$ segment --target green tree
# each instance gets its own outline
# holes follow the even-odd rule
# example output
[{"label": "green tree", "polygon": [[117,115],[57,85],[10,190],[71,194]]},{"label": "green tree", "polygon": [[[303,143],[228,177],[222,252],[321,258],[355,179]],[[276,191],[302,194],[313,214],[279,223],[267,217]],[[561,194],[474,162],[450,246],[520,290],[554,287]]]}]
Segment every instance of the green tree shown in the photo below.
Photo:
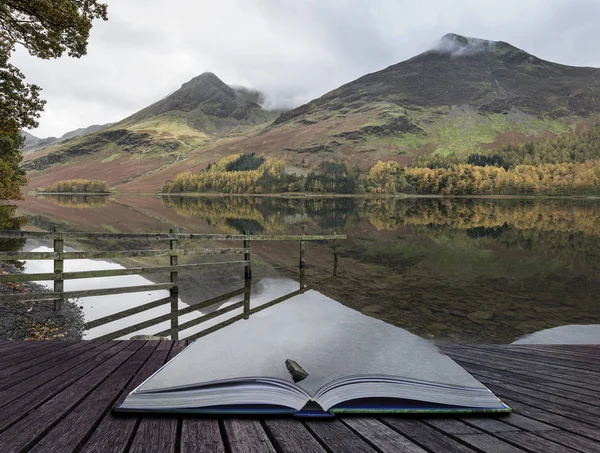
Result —
[{"label": "green tree", "polygon": [[69,56],[78,58],[86,54],[89,35],[94,19],[107,20],[107,5],[94,0],[0,0],[0,178],[0,199],[20,198],[19,186],[25,181],[20,167],[21,158],[19,150],[22,142],[16,137],[21,128],[34,128],[45,103],[39,96],[40,87],[25,82],[25,77],[21,71],[9,62],[12,53],[18,44],[24,46],[31,55],[44,59],[58,58],[66,52]]}]

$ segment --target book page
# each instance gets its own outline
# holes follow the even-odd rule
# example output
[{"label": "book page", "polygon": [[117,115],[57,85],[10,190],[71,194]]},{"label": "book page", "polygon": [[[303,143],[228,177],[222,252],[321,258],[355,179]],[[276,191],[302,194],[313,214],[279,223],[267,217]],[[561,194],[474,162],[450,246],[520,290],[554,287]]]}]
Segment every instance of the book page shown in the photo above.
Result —
[{"label": "book page", "polygon": [[[294,382],[284,363],[288,359],[294,360],[308,373],[308,377],[297,384],[313,395],[322,386],[335,379],[353,375],[388,375],[447,384],[479,388],[485,387],[451,359],[443,354],[430,342],[407,331],[355,311],[314,290],[302,294],[235,323],[196,341],[140,387],[138,391],[153,391],[231,379],[250,377],[272,377]],[[253,288],[252,307],[297,290],[299,284],[291,280],[277,279],[264,279]]]}]

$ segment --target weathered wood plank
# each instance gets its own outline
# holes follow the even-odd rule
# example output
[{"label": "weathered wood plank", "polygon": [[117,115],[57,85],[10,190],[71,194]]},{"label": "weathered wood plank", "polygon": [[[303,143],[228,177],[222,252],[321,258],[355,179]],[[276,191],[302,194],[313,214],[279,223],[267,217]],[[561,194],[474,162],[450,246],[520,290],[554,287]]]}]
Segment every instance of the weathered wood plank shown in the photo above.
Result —
[{"label": "weathered wood plank", "polygon": [[[1,358],[3,364],[7,364],[11,361],[18,360],[23,360],[28,356],[32,357],[44,353],[40,351],[42,351],[54,347],[55,344],[61,344],[57,341],[28,341],[26,347],[19,347],[13,348],[7,351],[3,354]],[[24,341],[16,341],[16,343],[24,344]]]},{"label": "weathered wood plank", "polygon": [[245,240],[260,241],[298,241],[302,240],[309,241],[340,240],[347,239],[347,235],[255,235],[249,236],[238,234],[210,234],[188,233],[116,233],[94,232],[62,232],[62,233],[18,231],[12,230],[0,230],[0,238],[17,239],[54,239],[61,233],[65,239],[139,239],[163,241],[170,240],[183,240],[187,239],[206,240],[229,241],[241,241]]},{"label": "weathered wood plank", "polygon": [[[539,384],[524,382],[521,380],[512,378],[509,376],[500,375],[492,376],[488,373],[478,371],[472,374],[479,379],[496,385],[500,385],[510,390],[518,391],[552,401],[556,398],[559,398],[569,406],[578,405],[585,407],[592,408],[594,413],[596,408],[600,403],[600,399],[597,395],[593,397],[549,386],[544,383]],[[545,394],[550,396],[539,396]]]},{"label": "weathered wood plank", "polygon": [[467,424],[463,421],[453,418],[449,418],[434,417],[422,420],[427,424],[447,434],[455,435],[468,434],[480,434],[481,431]]},{"label": "weathered wood plank", "polygon": [[[135,453],[159,453],[171,451],[175,451],[176,447],[177,439],[178,424],[180,420],[173,416],[159,416],[155,417],[143,417],[139,425],[131,446],[130,452]],[[174,357],[184,348],[185,342],[176,341],[171,343],[173,346],[166,357],[165,362],[169,361]]]},{"label": "weathered wood plank", "polygon": [[209,307],[215,304],[226,301],[236,296],[244,294],[245,288],[239,289],[208,300],[202,301],[199,303],[191,305],[178,311],[179,316],[180,316]]},{"label": "weathered wood plank", "polygon": [[[107,452],[116,453],[125,452],[132,440],[138,425],[142,417],[133,415],[116,415],[110,410],[104,417],[90,438],[83,447],[82,452],[89,453],[102,453]],[[128,394],[150,376],[164,364],[168,356],[168,352],[162,345],[160,349],[155,349],[151,356],[117,398],[113,407],[122,403]]]},{"label": "weathered wood plank", "polygon": [[[43,439],[31,449],[31,453],[54,453],[74,451],[85,439],[105,413],[110,409],[115,399],[137,371],[141,368],[153,351],[159,346],[159,342],[147,342],[120,366],[76,406],[70,410],[62,420],[44,435]],[[172,345],[168,344],[167,349]]]},{"label": "weathered wood plank", "polygon": [[528,451],[533,452],[556,453],[573,453],[577,451],[549,440],[542,438],[535,434],[526,432],[503,432],[496,435],[506,441],[516,446],[524,446]]},{"label": "weathered wood plank", "polygon": [[552,362],[551,358],[545,361],[538,361],[528,358],[523,358],[515,356],[500,354],[469,346],[460,345],[459,349],[461,354],[471,355],[479,357],[484,357],[488,360],[492,359],[498,362],[498,356],[508,364],[521,368],[526,366],[530,368],[534,365],[536,369],[552,370],[553,373],[560,373],[563,375],[569,375],[588,382],[596,382],[600,377],[600,372],[596,372],[582,369],[575,369],[569,366],[565,366]]},{"label": "weathered wood plank", "polygon": [[522,453],[528,451],[513,446],[499,439],[487,434],[480,433],[480,434],[461,435],[457,437],[462,441],[484,453]]},{"label": "weathered wood plank", "polygon": [[504,396],[503,398],[517,413],[556,427],[566,431],[574,432],[578,434],[596,441],[600,442],[600,431],[595,427],[588,424],[577,421],[557,413],[547,411],[534,406],[511,399]]},{"label": "weathered wood plank", "polygon": [[146,311],[150,309],[158,307],[165,304],[170,303],[170,297],[166,297],[155,301],[150,302],[146,304],[140,305],[136,307],[119,312],[100,318],[85,323],[84,328],[87,330],[93,329],[93,328],[104,325],[111,322],[122,319],[126,317]]},{"label": "weathered wood plank", "polygon": [[223,427],[225,431],[225,442],[231,453],[276,453],[276,452],[264,429],[258,420],[235,418],[228,418],[223,421]]},{"label": "weathered wood plank", "polygon": [[171,317],[171,313],[167,313],[167,314],[145,321],[138,323],[98,337],[98,339],[116,339],[121,337],[132,333],[137,331],[160,323],[165,321],[169,321]]},{"label": "weathered wood plank", "polygon": [[[80,342],[74,342],[76,343],[66,344],[62,347],[51,351],[45,350],[43,355],[23,361],[16,365],[3,367],[0,371],[0,390],[11,387],[15,383],[20,383],[32,376],[36,376],[40,373],[44,373],[55,366],[81,354],[97,345]],[[3,401],[0,398],[0,407]]]},{"label": "weathered wood plank", "polygon": [[324,453],[326,451],[299,420],[279,418],[281,419],[268,419],[263,421],[263,427],[272,441],[275,448],[278,452],[287,453]]},{"label": "weathered wood plank", "polygon": [[53,341],[49,347],[41,349],[38,348],[33,354],[27,355],[23,355],[3,361],[0,371],[0,389],[3,385],[3,378],[12,375],[28,368],[34,364],[43,362],[50,358],[60,355],[66,347],[71,348],[76,348],[81,347],[81,342],[70,342],[66,344],[58,341]]},{"label": "weathered wood plank", "polygon": [[84,376],[36,409],[11,426],[0,435],[0,443],[3,447],[3,453],[17,452],[30,448],[41,439],[47,430],[66,415],[83,399],[121,365],[131,357],[145,342],[131,342],[121,351],[94,369],[94,372]]},{"label": "weathered wood plank", "polygon": [[504,419],[509,416],[505,416],[497,418],[478,416],[471,416],[469,417],[465,417],[460,420],[472,426],[479,428],[480,432],[484,431],[488,433],[492,433],[512,431],[519,431],[519,428],[509,424],[504,423]]},{"label": "weathered wood plank", "polygon": [[225,453],[225,449],[221,435],[218,420],[214,419],[184,418],[182,421],[181,444],[181,453]]},{"label": "weathered wood plank", "polygon": [[541,422],[514,412],[507,416],[500,418],[502,422],[512,425],[521,430],[532,431],[534,432],[556,430],[559,431],[559,428]]},{"label": "weathered wood plank", "polygon": [[342,421],[371,445],[375,447],[379,451],[383,453],[394,453],[400,451],[408,453],[426,453],[426,451],[399,433],[393,430],[379,421],[372,417],[344,417]]},{"label": "weathered wood plank", "polygon": [[497,357],[509,357],[512,359],[523,359],[528,361],[533,364],[550,364],[568,368],[573,368],[577,370],[583,370],[592,371],[596,373],[600,373],[600,364],[588,361],[581,361],[568,359],[564,356],[557,353],[551,354],[540,354],[535,351],[517,347],[509,349],[505,347],[493,345],[487,345],[483,348],[477,345],[469,346],[469,348],[484,351]]},{"label": "weathered wood plank", "polygon": [[562,431],[555,430],[551,431],[546,431],[538,432],[537,435],[546,439],[576,450],[585,453],[597,453],[600,449],[600,445],[599,443],[585,438],[573,433]]},{"label": "weathered wood plank", "polygon": [[46,293],[36,293],[18,294],[0,295],[0,303],[5,302],[9,302],[35,300],[51,300],[62,297],[66,299],[79,298],[95,296],[122,294],[150,291],[165,290],[169,289],[174,285],[171,283],[162,283],[160,284],[146,285],[123,287],[95,289],[91,290],[70,291],[59,293],[52,292]]},{"label": "weathered wood plank", "polygon": [[514,372],[518,374],[527,375],[535,377],[542,377],[545,379],[591,390],[596,390],[598,387],[595,382],[589,382],[585,379],[579,379],[572,373],[563,373],[559,371],[539,366],[533,367],[527,366],[523,363],[513,363],[508,360],[496,361],[488,355],[483,355],[468,354],[452,349],[443,349],[446,353],[463,366],[467,368],[471,365],[489,368],[491,370],[500,370],[508,372]]},{"label": "weathered wood plank", "polygon": [[396,417],[390,417],[388,416],[379,418],[389,426],[420,446],[430,451],[441,452],[475,453],[475,450],[466,446],[447,436],[417,419],[408,419]]},{"label": "weathered wood plank", "polygon": [[[202,323],[214,318],[230,312],[243,307],[244,303],[245,302],[241,301],[213,312],[189,321],[179,325],[177,330],[181,331],[185,330]],[[170,328],[157,333],[153,335],[158,336],[163,336],[167,335],[171,332]]]},{"label": "weathered wood plank", "polygon": [[333,453],[350,452],[358,451],[366,453],[374,453],[377,451],[353,431],[340,420],[335,419],[333,420],[323,420],[315,421],[309,420],[305,422],[305,425],[313,435]]},{"label": "weathered wood plank", "polygon": [[126,344],[117,344],[113,342],[94,342],[91,349],[85,351],[81,354],[65,361],[28,378],[24,378],[18,383],[0,392],[1,408],[0,413],[3,419],[0,423],[0,431],[8,425],[15,414],[26,413],[35,407],[40,405],[79,378],[124,348]]},{"label": "weathered wood plank", "polygon": [[[60,254],[53,252],[4,252],[0,253],[0,261],[31,260],[52,260],[61,258],[66,260],[71,259],[103,259],[133,257],[148,257],[169,256],[172,250],[166,249],[159,249],[157,250],[129,250],[107,251],[87,251],[65,252]],[[242,248],[201,248],[199,249],[174,249],[177,255],[195,256],[212,255],[235,254],[245,253],[246,249]]]}]

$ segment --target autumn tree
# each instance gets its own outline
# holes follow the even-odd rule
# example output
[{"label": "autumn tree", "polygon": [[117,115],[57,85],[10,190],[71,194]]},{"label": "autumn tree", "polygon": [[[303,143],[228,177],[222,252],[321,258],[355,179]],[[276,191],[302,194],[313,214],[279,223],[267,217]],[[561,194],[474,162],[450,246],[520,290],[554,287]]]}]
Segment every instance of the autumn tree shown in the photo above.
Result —
[{"label": "autumn tree", "polygon": [[31,55],[44,59],[59,58],[65,53],[77,59],[86,54],[89,35],[94,20],[98,19],[107,20],[107,5],[94,0],[0,0],[0,7],[0,199],[13,199],[21,197],[20,188],[25,181],[23,172],[20,168],[21,157],[19,149],[22,144],[20,137],[20,129],[37,127],[37,121],[45,103],[39,96],[40,87],[25,82],[25,77],[19,69],[10,63],[10,57],[18,45],[25,47]]}]

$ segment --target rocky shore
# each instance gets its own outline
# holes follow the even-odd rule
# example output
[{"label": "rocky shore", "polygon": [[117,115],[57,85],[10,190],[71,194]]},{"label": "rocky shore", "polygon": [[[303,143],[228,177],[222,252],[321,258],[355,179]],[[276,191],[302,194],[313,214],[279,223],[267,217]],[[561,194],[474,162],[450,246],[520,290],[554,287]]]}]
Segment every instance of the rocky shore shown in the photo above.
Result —
[{"label": "rocky shore", "polygon": [[[54,311],[53,301],[32,301],[30,302],[0,302],[0,340],[37,340],[54,339],[77,340],[82,339],[84,324],[83,314],[78,305],[71,301],[65,301],[62,310]],[[29,282],[21,283],[0,283],[0,294],[26,293],[33,292],[48,292],[49,290],[41,285]],[[17,274],[22,272],[16,267],[8,263],[0,262],[0,274]]]}]

